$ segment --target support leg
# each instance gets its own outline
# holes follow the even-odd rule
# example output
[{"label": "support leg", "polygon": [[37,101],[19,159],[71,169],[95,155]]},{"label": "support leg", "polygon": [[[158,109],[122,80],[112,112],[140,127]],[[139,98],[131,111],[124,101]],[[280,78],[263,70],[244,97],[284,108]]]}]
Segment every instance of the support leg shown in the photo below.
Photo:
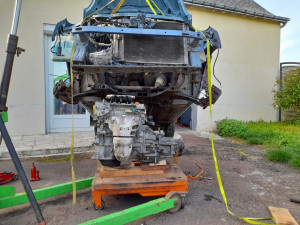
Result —
[{"label": "support leg", "polygon": [[25,173],[12,142],[2,119],[0,117],[0,128],[2,135],[3,138],[9,151],[10,155],[12,159],[16,169],[19,175],[31,205],[36,215],[37,220],[39,225],[43,225],[46,224],[38,204],[33,194],[32,190]]}]

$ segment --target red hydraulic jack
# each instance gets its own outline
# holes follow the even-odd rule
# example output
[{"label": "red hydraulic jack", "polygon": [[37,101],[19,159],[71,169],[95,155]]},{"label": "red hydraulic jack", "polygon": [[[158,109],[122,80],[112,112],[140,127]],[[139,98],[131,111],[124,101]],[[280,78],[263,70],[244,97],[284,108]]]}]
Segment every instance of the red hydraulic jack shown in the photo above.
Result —
[{"label": "red hydraulic jack", "polygon": [[34,164],[35,163],[32,163],[31,172],[31,176],[30,181],[36,181],[40,180],[39,171],[40,170],[37,170]]}]

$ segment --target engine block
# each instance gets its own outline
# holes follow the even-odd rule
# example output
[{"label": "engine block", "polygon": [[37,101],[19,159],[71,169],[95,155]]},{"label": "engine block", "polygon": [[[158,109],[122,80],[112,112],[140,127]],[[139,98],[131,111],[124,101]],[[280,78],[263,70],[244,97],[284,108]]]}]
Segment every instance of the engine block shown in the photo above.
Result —
[{"label": "engine block", "polygon": [[118,162],[130,161],[153,162],[157,162],[162,159],[171,157],[174,155],[181,155],[183,148],[183,142],[169,137],[165,137],[162,133],[155,132],[147,125],[155,123],[151,119],[147,118],[145,106],[134,101],[134,97],[125,95],[119,96],[113,95],[109,95],[105,100],[95,103],[93,118],[97,121],[95,131],[96,138],[95,145],[96,152],[94,158],[101,161],[103,165],[119,164]]}]

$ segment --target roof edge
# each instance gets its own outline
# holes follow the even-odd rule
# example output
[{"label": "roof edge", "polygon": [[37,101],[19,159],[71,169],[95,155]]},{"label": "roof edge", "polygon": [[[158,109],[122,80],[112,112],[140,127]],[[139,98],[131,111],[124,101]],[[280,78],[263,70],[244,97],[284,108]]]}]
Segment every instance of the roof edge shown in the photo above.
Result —
[{"label": "roof edge", "polygon": [[286,24],[286,23],[290,21],[290,18],[283,17],[277,16],[272,16],[248,10],[244,10],[232,7],[219,4],[207,3],[209,2],[198,0],[184,0],[184,3],[187,5],[197,6],[200,7],[217,10],[220,11],[230,12],[231,13],[244,15],[252,17],[258,18],[275,21]]}]

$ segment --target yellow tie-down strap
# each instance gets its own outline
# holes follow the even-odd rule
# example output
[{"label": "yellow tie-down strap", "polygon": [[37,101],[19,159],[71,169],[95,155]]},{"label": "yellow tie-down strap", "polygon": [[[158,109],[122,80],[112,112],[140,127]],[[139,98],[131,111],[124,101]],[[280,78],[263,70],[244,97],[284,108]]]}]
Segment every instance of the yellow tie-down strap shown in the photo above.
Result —
[{"label": "yellow tie-down strap", "polygon": [[[154,14],[157,15],[157,14],[153,6],[154,5],[160,13],[164,16],[166,15],[160,10],[160,9],[154,1],[155,0],[145,0],[148,5]],[[126,1],[124,0],[120,0],[120,1],[113,11],[112,10],[111,14],[115,14],[123,4]],[[152,5],[151,3],[152,1]]]},{"label": "yellow tie-down strap", "polygon": [[[154,14],[157,15],[156,11],[155,10],[152,5],[152,4],[156,7],[159,12],[164,16],[165,16],[165,15],[157,5],[154,1],[155,0],[145,0],[148,5]],[[91,14],[86,17],[82,22],[81,25],[82,25],[91,17],[97,13],[101,11],[106,7],[108,6],[116,0],[112,0],[109,2],[101,8],[97,10]],[[115,14],[123,4],[126,1],[124,0],[120,0],[120,1],[116,7],[112,10],[111,14]],[[151,1],[152,3],[151,5]]]},{"label": "yellow tie-down strap", "polygon": [[[209,97],[210,114],[211,126],[211,140],[212,150],[215,167],[218,182],[220,191],[222,196],[228,212],[235,217],[236,217],[245,221],[250,224],[264,225],[268,225],[270,224],[254,221],[257,220],[273,220],[273,218],[255,218],[243,217],[236,215],[230,211],[228,206],[227,199],[222,182],[220,174],[216,155],[214,145],[213,137],[212,120],[212,100],[211,81],[211,59],[210,42],[203,33],[202,34],[206,40],[207,44],[207,65],[208,77]],[[195,28],[195,30],[199,30],[197,29]]]},{"label": "yellow tie-down strap", "polygon": [[70,63],[70,71],[71,75],[70,78],[71,86],[71,97],[72,115],[72,131],[71,148],[71,154],[70,158],[71,166],[72,182],[73,192],[73,204],[76,204],[76,181],[75,174],[73,166],[74,156],[74,118],[73,105],[74,87],[74,80],[72,67],[73,63],[73,57],[76,48],[75,43],[72,48]]}]

